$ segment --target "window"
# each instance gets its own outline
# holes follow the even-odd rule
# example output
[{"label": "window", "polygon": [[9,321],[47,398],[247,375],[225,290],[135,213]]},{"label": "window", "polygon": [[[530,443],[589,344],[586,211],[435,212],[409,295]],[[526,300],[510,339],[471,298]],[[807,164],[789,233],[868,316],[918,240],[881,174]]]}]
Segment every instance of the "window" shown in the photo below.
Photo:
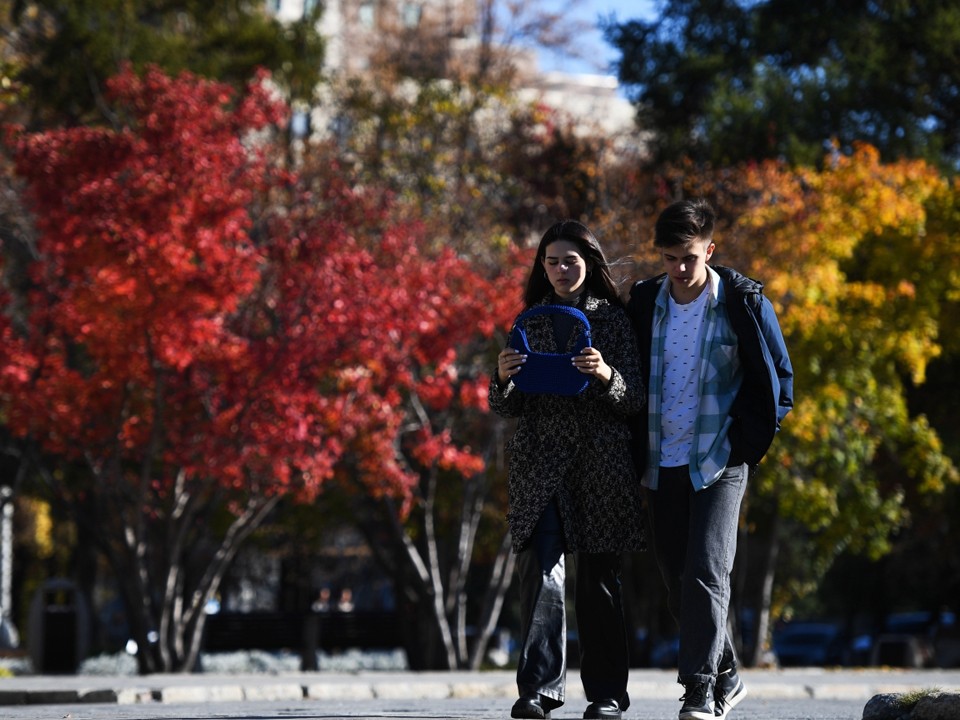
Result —
[{"label": "window", "polygon": [[369,28],[373,28],[375,24],[375,7],[372,0],[364,0],[359,7],[358,13],[359,23],[364,27]]},{"label": "window", "polygon": [[422,5],[415,3],[406,3],[402,6],[401,15],[404,28],[412,29],[419,26],[422,14]]}]

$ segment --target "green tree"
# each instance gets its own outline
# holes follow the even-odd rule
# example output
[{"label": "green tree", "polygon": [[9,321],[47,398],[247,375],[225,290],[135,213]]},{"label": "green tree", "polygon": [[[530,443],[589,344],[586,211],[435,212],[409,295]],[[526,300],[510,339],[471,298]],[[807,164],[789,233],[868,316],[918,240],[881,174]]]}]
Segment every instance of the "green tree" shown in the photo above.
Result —
[{"label": "green tree", "polygon": [[619,77],[637,103],[639,123],[654,133],[653,147],[660,160],[687,156],[724,165],[748,159],[780,158],[807,164],[819,161],[825,144],[836,138],[846,152],[859,140],[877,146],[883,158],[917,157],[953,169],[960,160],[960,97],[956,93],[955,68],[960,46],[960,7],[934,0],[833,3],[824,0],[747,2],[735,0],[668,0],[657,19],[607,23],[606,38],[620,52]]},{"label": "green tree", "polygon": [[324,45],[316,30],[319,9],[293,23],[283,24],[266,14],[263,4],[221,0],[19,0],[3,3],[4,53],[20,59],[11,79],[28,92],[23,107],[29,109],[30,123],[35,126],[76,125],[111,116],[104,98],[104,81],[118,72],[126,61],[139,70],[152,63],[171,73],[187,71],[242,87],[260,66],[270,70],[275,81],[287,89],[292,99],[309,99],[319,79]]},{"label": "green tree", "polygon": [[[404,211],[430,224],[436,245],[450,246],[491,266],[503,261],[501,251],[506,247],[525,242],[562,217],[592,217],[604,204],[601,164],[606,141],[602,138],[579,136],[570,122],[548,107],[517,101],[506,84],[473,85],[469,81],[453,82],[447,80],[384,82],[377,83],[355,80],[345,84],[324,109],[337,117],[338,136],[334,139],[347,167],[359,185],[379,185],[394,193]],[[309,151],[302,157],[305,164],[310,163]]]}]

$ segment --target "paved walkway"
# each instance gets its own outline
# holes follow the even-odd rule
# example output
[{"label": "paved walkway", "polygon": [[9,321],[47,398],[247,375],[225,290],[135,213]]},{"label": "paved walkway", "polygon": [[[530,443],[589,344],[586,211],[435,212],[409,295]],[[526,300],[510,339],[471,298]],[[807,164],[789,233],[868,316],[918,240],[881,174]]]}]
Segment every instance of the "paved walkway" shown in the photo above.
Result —
[{"label": "paved walkway", "polygon": [[[515,673],[506,671],[476,672],[404,672],[370,671],[354,673],[214,674],[130,676],[24,676],[0,679],[0,705],[88,703],[134,704],[147,702],[180,703],[321,699],[325,700],[514,698],[516,694]],[[901,670],[871,668],[834,670],[820,669],[741,670],[751,698],[840,700],[863,701],[882,693],[899,693],[920,690],[960,693],[960,669]],[[633,669],[630,676],[629,691],[635,702],[645,698],[677,700],[681,691],[673,671]],[[568,703],[584,698],[575,669],[568,676]]]}]

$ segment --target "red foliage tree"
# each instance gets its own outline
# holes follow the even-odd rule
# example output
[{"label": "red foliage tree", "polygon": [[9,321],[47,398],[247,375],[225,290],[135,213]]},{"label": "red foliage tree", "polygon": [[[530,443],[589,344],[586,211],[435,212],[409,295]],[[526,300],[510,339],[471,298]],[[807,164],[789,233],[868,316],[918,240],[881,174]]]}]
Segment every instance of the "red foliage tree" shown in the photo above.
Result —
[{"label": "red foliage tree", "polygon": [[[9,141],[37,227],[36,254],[18,328],[0,326],[0,414],[54,498],[72,509],[110,561],[125,602],[142,672],[181,671],[195,667],[204,621],[203,604],[212,596],[243,539],[260,524],[283,493],[312,499],[339,468],[356,476],[368,493],[409,499],[417,477],[407,458],[469,476],[483,468],[482,458],[430,422],[430,414],[468,400],[482,411],[482,377],[459,378],[460,347],[472,346],[502,326],[514,309],[482,274],[448,251],[421,255],[417,226],[390,224],[388,202],[331,183],[309,192],[285,169],[272,129],[284,114],[261,77],[238,99],[227,87],[186,74],[173,79],[152,68],[140,77],[126,70],[108,84],[116,118],[115,128],[76,128],[39,134],[13,133]],[[377,242],[359,241],[354,231],[360,225],[378,230]]]},{"label": "red foliage tree", "polygon": [[[394,208],[366,192],[346,206],[338,200],[344,192],[340,178],[331,177],[328,166],[311,183],[321,189],[292,198],[285,205],[293,210],[284,221],[312,229],[291,245],[305,273],[295,287],[309,283],[318,266],[331,266],[323,275],[327,292],[316,296],[321,305],[308,315],[319,322],[305,337],[322,337],[326,328],[342,326],[341,334],[352,339],[331,362],[342,368],[339,398],[354,415],[358,431],[343,436],[344,448],[336,470],[338,485],[351,500],[351,520],[363,531],[374,554],[393,579],[407,637],[407,658],[414,669],[478,668],[513,574],[508,537],[497,552],[475,553],[480,517],[493,513],[492,531],[505,537],[507,528],[498,528],[503,509],[489,491],[504,475],[487,463],[502,447],[501,421],[487,412],[487,385],[499,346],[490,336],[506,329],[519,307],[521,279],[527,267],[508,249],[491,282],[488,260],[459,256],[449,248],[422,254],[425,244],[438,245],[436,238],[413,225],[391,226],[388,219]],[[488,591],[473,604],[482,625],[473,644],[466,646],[467,576],[489,568]],[[336,255],[322,238],[345,237],[340,225],[351,227],[353,234]],[[401,504],[383,483],[395,474],[407,491]]]}]

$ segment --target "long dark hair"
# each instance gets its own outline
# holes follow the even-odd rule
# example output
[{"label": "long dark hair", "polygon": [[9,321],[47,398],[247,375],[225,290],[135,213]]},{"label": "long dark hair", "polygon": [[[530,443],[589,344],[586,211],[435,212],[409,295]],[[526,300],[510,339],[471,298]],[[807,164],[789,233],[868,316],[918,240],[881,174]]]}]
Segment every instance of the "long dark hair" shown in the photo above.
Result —
[{"label": "long dark hair", "polygon": [[525,307],[530,307],[538,303],[553,290],[543,266],[543,262],[547,246],[559,240],[565,240],[575,243],[580,253],[591,267],[588,271],[584,284],[587,291],[593,296],[607,300],[616,305],[623,305],[616,285],[611,274],[608,262],[596,237],[587,227],[578,221],[568,219],[557,222],[548,229],[541,238],[528,279],[524,296]]}]

